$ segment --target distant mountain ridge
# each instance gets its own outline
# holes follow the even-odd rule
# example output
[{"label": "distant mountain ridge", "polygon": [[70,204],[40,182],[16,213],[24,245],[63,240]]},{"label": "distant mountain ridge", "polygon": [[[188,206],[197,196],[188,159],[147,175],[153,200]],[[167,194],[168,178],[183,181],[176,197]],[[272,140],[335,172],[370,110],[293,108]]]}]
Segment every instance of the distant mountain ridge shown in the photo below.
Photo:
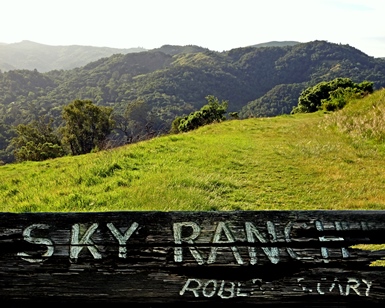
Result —
[{"label": "distant mountain ridge", "polygon": [[[141,47],[124,49],[116,48],[79,45],[65,45],[57,46],[42,44],[27,40],[16,43],[8,44],[0,42],[0,70],[4,72],[12,70],[23,69],[36,70],[43,73],[53,70],[69,70],[74,68],[81,67],[105,57],[109,57],[115,54],[124,54],[148,51],[150,50]],[[158,48],[152,49],[150,51],[159,51],[172,56],[177,54],[186,53],[193,53],[211,51],[207,48],[194,45],[179,46],[166,44]],[[293,46],[301,43],[296,41],[272,41],[249,46],[250,47],[274,47]]]},{"label": "distant mountain ridge", "polygon": [[105,47],[84,46],[78,45],[58,46],[47,45],[25,40],[18,43],[6,44],[0,42],[0,70],[5,71],[20,69],[37,70],[40,72],[47,72],[52,70],[71,69],[83,66],[98,59],[111,56],[118,53],[123,54],[146,51],[147,50],[141,47],[124,49]]},{"label": "distant mountain ridge", "polygon": [[271,41],[269,42],[261,43],[249,46],[252,47],[258,47],[256,48],[265,47],[279,47],[290,46],[294,46],[300,44],[301,44],[301,42],[295,41]]},{"label": "distant mountain ridge", "polygon": [[209,51],[209,49],[194,45],[188,45],[184,46],[176,45],[164,45],[159,48],[153,49],[150,51],[157,52],[162,52],[166,54],[171,56],[179,54],[196,53]]}]

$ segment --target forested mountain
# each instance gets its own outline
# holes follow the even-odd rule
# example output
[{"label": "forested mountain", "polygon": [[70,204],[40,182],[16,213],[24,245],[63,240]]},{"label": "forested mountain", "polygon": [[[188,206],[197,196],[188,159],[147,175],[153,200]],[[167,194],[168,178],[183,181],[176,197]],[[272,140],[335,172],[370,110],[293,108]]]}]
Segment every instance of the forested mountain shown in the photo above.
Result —
[{"label": "forested mountain", "polygon": [[37,70],[14,70],[0,73],[0,152],[0,160],[12,161],[10,149],[6,150],[13,133],[12,128],[21,123],[27,123],[42,116],[53,117],[56,126],[61,126],[61,115],[63,107],[76,99],[90,99],[98,105],[112,107],[115,114],[123,114],[127,108],[140,101],[142,108],[155,131],[159,134],[168,132],[172,121],[178,116],[186,115],[202,107],[206,103],[205,99],[209,94],[228,101],[228,112],[238,112],[240,118],[272,116],[288,113],[297,105],[299,96],[302,90],[319,82],[341,77],[351,78],[355,82],[372,81],[376,90],[385,86],[385,59],[371,57],[348,45],[335,44],[324,41],[316,41],[283,46],[238,48],[222,52],[217,52],[196,46],[177,46],[165,45],[158,49],[134,53],[112,55],[71,70],[54,70],[44,73]]},{"label": "forested mountain", "polygon": [[25,40],[18,43],[8,44],[0,44],[0,70],[5,71],[20,69],[38,70],[40,72],[45,72],[57,69],[71,69],[82,66],[90,62],[119,53],[125,54],[133,52],[139,52],[147,50],[143,48],[132,48],[124,49],[103,47],[83,46],[76,45],[66,46],[54,46],[36,43],[34,42]]}]

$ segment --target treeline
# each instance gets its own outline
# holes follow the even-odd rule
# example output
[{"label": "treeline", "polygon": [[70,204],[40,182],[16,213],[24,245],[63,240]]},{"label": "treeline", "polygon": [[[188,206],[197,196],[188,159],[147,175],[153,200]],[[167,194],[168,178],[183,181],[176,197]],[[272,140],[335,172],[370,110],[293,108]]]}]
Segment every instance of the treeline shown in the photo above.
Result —
[{"label": "treeline", "polygon": [[[92,101],[86,100],[75,100],[64,107],[62,113],[63,126],[55,129],[53,126],[53,118],[42,117],[27,124],[20,124],[15,127],[16,136],[12,138],[11,145],[13,149],[13,153],[17,161],[41,161],[66,155],[80,155],[116,146],[114,143],[114,136],[119,133],[124,133],[125,143],[131,143],[135,141],[130,131],[135,117],[118,117],[112,113],[112,108],[96,106]],[[227,106],[227,101],[220,102],[215,96],[207,96],[207,105],[185,117],[177,117],[173,122],[169,132],[175,134],[189,131],[205,125],[226,120]],[[136,108],[140,109],[143,105],[139,104],[134,108],[127,111],[133,113]],[[151,133],[144,136],[150,138],[154,137]],[[147,123],[142,129],[142,131],[148,129]]]},{"label": "treeline", "polygon": [[[105,149],[110,146],[111,138],[118,131],[125,133],[126,143],[133,142],[133,138],[129,139],[128,128],[132,125],[133,117],[124,118],[113,116],[113,110],[109,107],[98,107],[88,100],[75,100],[63,108],[62,116],[65,125],[57,130],[52,127],[53,119],[40,118],[27,124],[20,124],[15,128],[17,135],[10,141],[17,161],[40,161],[61,156],[86,154],[101,149]],[[298,100],[298,106],[290,113],[306,113],[315,112],[321,109],[328,111],[340,110],[353,98],[361,98],[373,92],[373,83],[366,81],[358,84],[347,78],[337,78],[329,82],[325,81],[303,90]],[[172,123],[169,133],[176,134],[193,130],[205,125],[222,122],[228,119],[238,119],[238,114],[233,112],[226,116],[228,104],[227,100],[221,102],[215,97],[211,95],[206,97],[207,103],[202,108],[183,117],[176,117]],[[135,106],[140,110],[142,103]],[[148,134],[147,138],[154,137]],[[135,108],[129,110],[134,112]]]},{"label": "treeline", "polygon": [[17,135],[15,129],[20,123],[25,125],[44,117],[53,120],[51,126],[56,129],[63,127],[62,111],[64,106],[75,100],[91,100],[96,106],[112,108],[112,113],[121,126],[121,131],[115,140],[116,144],[139,138],[145,135],[157,135],[168,132],[174,120],[178,117],[184,117],[204,107],[207,94],[228,102],[228,113],[237,113],[239,118],[272,116],[289,113],[298,105],[298,98],[303,90],[320,82],[331,80],[340,77],[349,78],[357,84],[367,80],[372,82],[375,90],[385,86],[385,60],[373,58],[350,46],[330,43],[323,41],[313,42],[291,46],[258,48],[254,47],[240,48],[224,52],[216,52],[192,46],[167,46],[156,50],[127,54],[117,54],[72,70],[56,70],[45,73],[27,70],[17,70],[0,73],[0,160],[11,163],[15,158],[9,142]]}]

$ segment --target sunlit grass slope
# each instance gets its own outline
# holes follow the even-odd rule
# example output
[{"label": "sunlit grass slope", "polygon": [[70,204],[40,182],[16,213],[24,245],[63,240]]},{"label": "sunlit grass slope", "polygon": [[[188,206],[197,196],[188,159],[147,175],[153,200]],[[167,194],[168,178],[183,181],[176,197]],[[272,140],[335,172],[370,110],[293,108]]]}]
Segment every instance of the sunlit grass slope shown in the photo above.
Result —
[{"label": "sunlit grass slope", "polygon": [[170,135],[107,151],[73,157],[67,157],[41,162],[29,162],[0,166],[0,211],[17,212],[46,212],[134,210],[139,211],[146,210],[173,211],[238,210],[341,209],[385,209],[385,153],[383,145],[385,132],[385,93],[382,89],[362,100],[352,101],[341,111],[329,114],[321,113],[228,121],[203,127],[195,131],[177,135]]}]

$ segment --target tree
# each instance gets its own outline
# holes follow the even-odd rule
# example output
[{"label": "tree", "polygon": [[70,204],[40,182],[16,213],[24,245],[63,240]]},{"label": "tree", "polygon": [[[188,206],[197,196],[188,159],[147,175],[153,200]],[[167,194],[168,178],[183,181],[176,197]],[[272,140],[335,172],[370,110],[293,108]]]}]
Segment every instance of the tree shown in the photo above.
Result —
[{"label": "tree", "polygon": [[[333,110],[341,108],[346,104],[345,93],[347,98],[353,94],[362,95],[373,92],[373,83],[368,81],[364,81],[358,84],[353,82],[350,78],[337,78],[328,82],[324,81],[306,89],[302,92],[298,100],[298,105],[293,109],[292,113],[308,113],[315,112],[321,109],[323,104],[328,104],[327,108],[334,108]],[[332,104],[335,107],[330,107],[329,101],[335,99],[336,101]]]},{"label": "tree", "polygon": [[14,148],[14,154],[17,161],[42,161],[47,159],[59,157],[65,155],[65,152],[61,144],[61,141],[53,127],[53,119],[46,120],[43,116],[38,119],[28,124],[19,124],[16,128],[17,136],[11,140],[11,144]]},{"label": "tree", "polygon": [[123,114],[114,114],[115,128],[124,135],[124,144],[128,144],[143,139],[147,139],[148,131],[151,127],[150,112],[150,107],[144,100],[138,99],[138,100],[130,102],[127,106]]},{"label": "tree", "polygon": [[[14,154],[13,151],[13,146],[10,145],[12,138],[16,137],[17,136],[14,128],[13,130],[11,125],[4,124],[0,119],[0,166],[2,161],[4,163],[9,163],[15,160]],[[1,108],[0,110],[0,115],[1,113]]]},{"label": "tree", "polygon": [[227,112],[228,102],[226,101],[219,102],[218,98],[212,95],[206,97],[208,104],[205,105],[198,111],[193,112],[189,115],[185,117],[178,117],[173,121],[170,132],[173,133],[184,132],[192,130],[202,126],[216,122],[220,122],[226,120],[225,113]]},{"label": "tree", "polygon": [[111,117],[112,112],[112,108],[108,107],[102,107],[94,105],[92,101],[88,100],[75,100],[63,108],[63,113],[62,113],[65,124],[62,130],[63,136],[63,140],[69,147],[73,155],[77,155],[89,153],[93,150],[99,148],[101,144],[105,140],[112,130],[114,123]]}]

